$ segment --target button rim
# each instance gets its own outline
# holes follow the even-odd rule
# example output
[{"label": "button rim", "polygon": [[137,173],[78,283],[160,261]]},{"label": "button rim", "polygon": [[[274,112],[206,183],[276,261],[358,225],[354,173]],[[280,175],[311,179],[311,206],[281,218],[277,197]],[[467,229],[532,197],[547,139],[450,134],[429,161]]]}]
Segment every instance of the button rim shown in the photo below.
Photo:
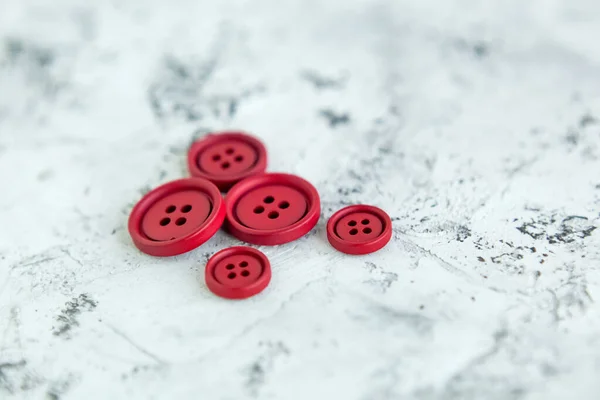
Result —
[{"label": "button rim", "polygon": [[[223,131],[221,132],[214,132],[210,133],[196,141],[190,147],[187,158],[188,170],[192,176],[207,179],[216,185],[221,191],[225,192],[238,182],[246,178],[259,174],[264,173],[267,167],[267,151],[265,145],[257,138],[243,131]],[[257,153],[257,161],[251,168],[245,171],[235,174],[223,176],[214,176],[201,169],[198,164],[198,160],[201,153],[210,146],[226,139],[232,139],[242,141],[251,146]]]},{"label": "button rim", "polygon": [[[317,189],[308,181],[296,175],[283,173],[266,173],[247,178],[234,185],[225,198],[226,212],[226,230],[235,237],[245,242],[258,245],[279,245],[294,241],[309,233],[316,225],[320,217],[320,199]],[[306,214],[301,219],[286,227],[277,229],[261,230],[247,227],[238,220],[235,209],[241,197],[249,191],[267,185],[286,185],[292,187],[306,196],[307,206]]]},{"label": "button rim", "polygon": [[[261,292],[269,285],[272,274],[270,261],[264,253],[254,248],[246,246],[235,246],[220,250],[216,253],[207,261],[205,269],[205,284],[210,291],[217,296],[229,299],[245,299],[254,296]],[[215,278],[214,271],[217,265],[225,258],[231,255],[237,255],[240,254],[248,254],[252,256],[257,257],[263,266],[263,272],[256,281],[249,285],[242,287],[231,288],[224,285]]]},{"label": "button rim", "polygon": [[[330,244],[337,250],[343,253],[351,255],[363,255],[372,253],[381,249],[387,245],[391,239],[392,235],[392,221],[388,214],[380,208],[374,206],[363,204],[358,204],[345,207],[337,211],[330,217],[327,223],[327,237]],[[372,240],[365,242],[350,242],[343,239],[339,236],[335,230],[337,223],[346,216],[357,212],[369,213],[379,217],[383,224],[383,230],[381,234]]]},{"label": "button rim", "polygon": [[[218,188],[211,182],[202,178],[195,177],[180,179],[168,182],[155,188],[143,196],[136,204],[130,214],[128,222],[128,230],[134,244],[140,251],[153,256],[164,257],[173,256],[191,251],[204,243],[214,236],[223,224],[225,217],[224,201]],[[210,200],[212,209],[203,224],[191,233],[173,240],[163,241],[152,240],[142,230],[141,223],[146,213],[155,202],[174,192],[190,189],[201,190]]]}]

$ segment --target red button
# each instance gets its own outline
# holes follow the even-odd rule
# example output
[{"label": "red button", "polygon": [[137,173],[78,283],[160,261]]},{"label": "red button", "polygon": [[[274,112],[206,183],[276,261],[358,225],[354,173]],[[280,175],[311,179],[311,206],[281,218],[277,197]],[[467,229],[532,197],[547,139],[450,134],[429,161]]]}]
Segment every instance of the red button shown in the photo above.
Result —
[{"label": "red button", "polygon": [[225,199],[227,212],[228,230],[235,237],[246,242],[261,245],[277,245],[293,241],[308,233],[316,224],[320,215],[320,201],[318,193],[314,186],[307,181],[297,176],[287,174],[273,173],[249,178],[239,183],[230,190]]},{"label": "red button", "polygon": [[392,234],[391,220],[387,213],[377,207],[366,205],[354,205],[342,209],[335,213],[329,220],[327,226],[327,234],[330,244],[335,248],[343,253],[356,255],[372,253],[381,249],[390,241]]},{"label": "red button", "polygon": [[250,297],[259,293],[267,287],[271,278],[271,269],[269,260],[263,253],[255,249],[248,247],[239,246],[225,249],[220,251],[211,257],[206,265],[205,274],[205,280],[208,288],[214,293],[219,296],[231,299],[241,299]]},{"label": "red button", "polygon": [[136,205],[130,214],[128,228],[134,243],[141,251],[154,256],[172,256],[192,250],[204,243],[214,235],[222,225],[225,217],[225,207],[219,189],[213,184],[205,179],[195,178],[189,178],[170,182],[156,188],[145,195]]},{"label": "red button", "polygon": [[192,176],[205,178],[216,184],[222,191],[226,191],[235,183],[245,178],[262,173],[266,170],[267,162],[267,154],[264,144],[257,139],[242,132],[226,132],[217,134],[210,134],[193,144],[188,153],[188,166]]}]

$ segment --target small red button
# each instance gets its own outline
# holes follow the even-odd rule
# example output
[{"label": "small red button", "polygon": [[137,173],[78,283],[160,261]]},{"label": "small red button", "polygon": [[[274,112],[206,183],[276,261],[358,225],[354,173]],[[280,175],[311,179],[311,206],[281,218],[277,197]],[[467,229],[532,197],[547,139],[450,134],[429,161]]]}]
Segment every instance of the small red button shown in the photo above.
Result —
[{"label": "small red button", "polygon": [[264,144],[256,138],[241,132],[225,132],[216,134],[210,134],[193,144],[188,153],[188,165],[191,175],[207,179],[216,184],[221,191],[226,191],[235,183],[245,178],[262,173],[266,170],[267,162],[267,154]]},{"label": "small red button", "polygon": [[317,191],[311,183],[297,176],[277,173],[271,173],[252,177],[240,182],[232,188],[225,198],[227,213],[227,226],[230,233],[237,238],[246,242],[261,245],[277,245],[293,241],[301,237],[314,228],[320,216],[320,199]]},{"label": "small red button", "polygon": [[255,249],[248,247],[239,246],[225,249],[218,252],[210,258],[206,266],[205,273],[205,280],[208,288],[217,295],[225,298],[234,299],[241,299],[250,297],[259,293],[267,287],[271,278],[271,269],[269,260],[263,253]]},{"label": "small red button", "polygon": [[377,207],[366,205],[354,205],[342,209],[335,213],[329,220],[327,226],[327,234],[330,244],[335,248],[343,253],[357,255],[372,253],[381,249],[390,241],[392,234],[391,220],[387,213]]},{"label": "small red button", "polygon": [[134,243],[141,251],[154,256],[171,256],[187,252],[196,248],[212,237],[222,225],[225,217],[225,207],[219,189],[209,181],[199,178],[189,178],[170,182],[156,188],[145,195],[136,205],[131,212],[128,225],[129,231]]}]

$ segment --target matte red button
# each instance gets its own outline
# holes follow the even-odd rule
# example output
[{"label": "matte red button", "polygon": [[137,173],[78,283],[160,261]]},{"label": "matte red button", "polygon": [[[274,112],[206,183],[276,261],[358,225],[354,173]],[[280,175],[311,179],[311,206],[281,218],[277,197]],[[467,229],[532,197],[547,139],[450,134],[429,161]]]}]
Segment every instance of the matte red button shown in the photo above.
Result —
[{"label": "matte red button", "polygon": [[335,248],[343,253],[357,255],[372,253],[381,249],[390,241],[392,234],[391,220],[387,213],[377,207],[366,205],[354,205],[342,209],[335,213],[329,220],[327,226],[327,234],[330,244]]},{"label": "matte red button", "polygon": [[131,212],[128,225],[129,231],[134,243],[141,251],[154,256],[171,256],[187,252],[196,248],[208,240],[217,232],[224,222],[225,212],[224,202],[218,188],[209,181],[199,178],[189,178],[170,182],[156,188],[145,195],[136,205]]},{"label": "matte red button", "polygon": [[239,246],[225,249],[220,251],[211,257],[206,265],[205,274],[205,280],[208,288],[214,293],[219,296],[231,299],[241,299],[250,297],[259,293],[267,287],[271,278],[271,269],[269,260],[263,253],[255,249],[248,247]]},{"label": "matte red button", "polygon": [[245,178],[262,173],[266,170],[267,162],[267,152],[262,142],[255,138],[242,132],[225,132],[216,134],[210,134],[193,144],[188,153],[188,165],[191,175],[207,179],[216,184],[221,191],[226,191],[235,183]]},{"label": "matte red button", "polygon": [[239,239],[249,243],[264,245],[277,245],[293,241],[301,237],[314,228],[320,216],[320,199],[317,191],[311,183],[297,176],[287,174],[271,173],[249,178],[235,185],[226,196],[227,226],[230,233]]}]

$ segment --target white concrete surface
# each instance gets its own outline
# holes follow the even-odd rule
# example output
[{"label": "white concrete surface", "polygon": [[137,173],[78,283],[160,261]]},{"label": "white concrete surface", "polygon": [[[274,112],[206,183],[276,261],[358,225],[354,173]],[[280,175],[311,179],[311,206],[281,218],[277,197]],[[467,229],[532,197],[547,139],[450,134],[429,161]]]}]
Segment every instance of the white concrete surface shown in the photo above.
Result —
[{"label": "white concrete surface", "polygon": [[[0,399],[378,399],[592,400],[600,397],[600,200],[600,4],[596,0],[280,1],[149,1],[2,0],[0,18]],[[142,193],[159,184],[186,175],[186,149],[193,137],[226,128],[241,128],[262,137],[271,153],[269,170],[296,173],[314,182],[322,196],[323,216],[316,230],[298,242],[262,249],[273,262],[273,280],[264,293],[246,301],[227,301],[213,296],[201,278],[205,261],[214,251],[240,243],[222,232],[196,251],[170,259],[151,258],[134,249],[125,227],[129,211]],[[362,257],[347,257],[328,246],[324,227],[328,217],[341,206],[361,201],[385,208],[394,219],[394,239],[382,252]]]}]

